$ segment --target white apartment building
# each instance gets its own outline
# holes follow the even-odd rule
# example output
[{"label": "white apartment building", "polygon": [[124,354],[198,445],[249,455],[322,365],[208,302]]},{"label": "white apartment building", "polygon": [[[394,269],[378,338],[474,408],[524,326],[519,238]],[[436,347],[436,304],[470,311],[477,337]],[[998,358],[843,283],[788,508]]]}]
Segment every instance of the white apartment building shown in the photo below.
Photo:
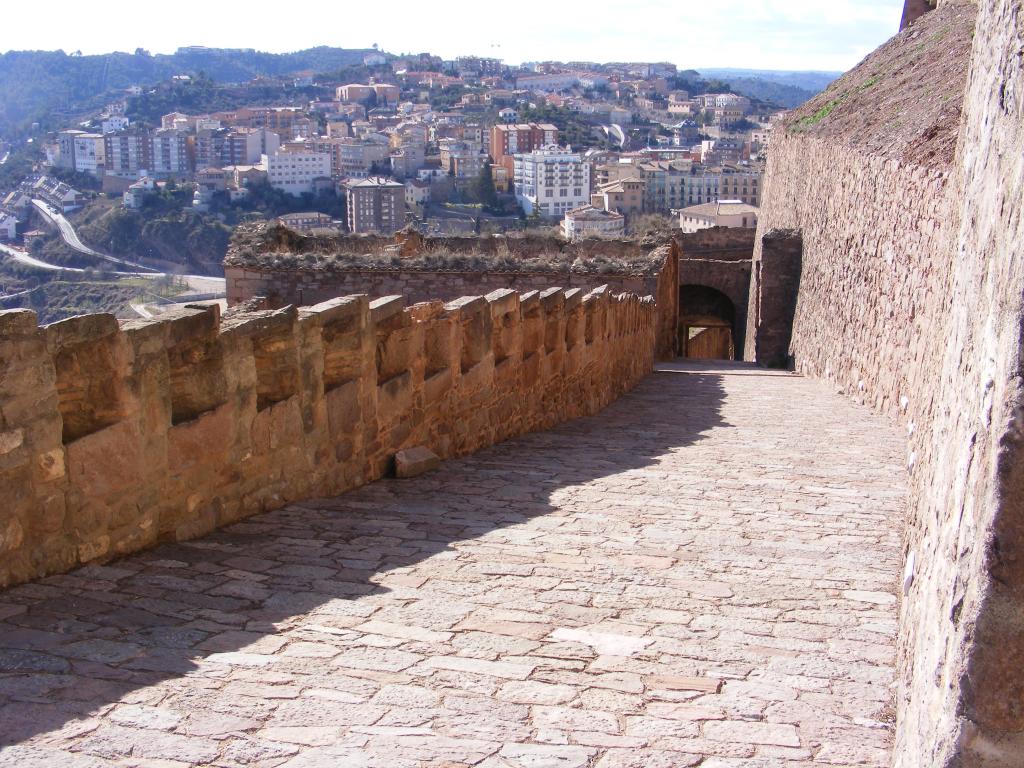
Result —
[{"label": "white apartment building", "polygon": [[80,133],[75,136],[73,140],[74,166],[76,171],[98,175],[104,163],[104,140],[102,134]]},{"label": "white apartment building", "polygon": [[130,120],[126,117],[121,115],[104,118],[101,124],[101,129],[103,134],[114,133],[127,129],[130,124]]},{"label": "white apartment building", "polygon": [[0,212],[0,241],[14,241],[17,231],[17,219],[13,216],[6,213]]},{"label": "white apartment building", "polygon": [[269,182],[273,187],[294,196],[299,196],[305,193],[312,193],[314,188],[313,182],[318,179],[331,177],[331,154],[318,152],[281,149],[268,157],[267,168]]},{"label": "white apartment building", "polygon": [[571,210],[590,203],[590,167],[581,154],[554,145],[525,154],[515,154],[514,159],[514,175],[515,193],[526,214],[531,215],[536,210],[539,215],[549,217],[562,217]]}]

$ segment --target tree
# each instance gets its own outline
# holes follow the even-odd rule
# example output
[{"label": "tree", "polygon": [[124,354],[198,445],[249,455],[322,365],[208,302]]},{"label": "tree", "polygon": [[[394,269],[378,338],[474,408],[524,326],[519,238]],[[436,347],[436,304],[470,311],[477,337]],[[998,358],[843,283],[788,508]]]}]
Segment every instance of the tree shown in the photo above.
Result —
[{"label": "tree", "polygon": [[472,192],[475,202],[480,203],[487,212],[496,212],[498,209],[498,195],[494,184],[490,160],[486,160],[478,176],[474,182]]}]

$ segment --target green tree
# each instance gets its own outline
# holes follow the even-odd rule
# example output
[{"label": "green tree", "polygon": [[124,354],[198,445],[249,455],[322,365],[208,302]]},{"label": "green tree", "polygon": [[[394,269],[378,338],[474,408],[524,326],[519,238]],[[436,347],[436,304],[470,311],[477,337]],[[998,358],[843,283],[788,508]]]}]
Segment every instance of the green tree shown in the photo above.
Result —
[{"label": "green tree", "polygon": [[474,201],[482,205],[484,209],[489,212],[495,212],[499,209],[498,195],[494,184],[490,160],[486,161],[474,183],[472,190]]}]

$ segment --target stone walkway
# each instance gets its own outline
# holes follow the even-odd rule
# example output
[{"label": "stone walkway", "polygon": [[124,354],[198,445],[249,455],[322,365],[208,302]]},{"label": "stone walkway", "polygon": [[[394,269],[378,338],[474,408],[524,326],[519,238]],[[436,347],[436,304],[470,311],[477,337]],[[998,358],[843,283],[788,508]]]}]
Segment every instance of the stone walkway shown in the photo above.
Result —
[{"label": "stone walkway", "polygon": [[27,768],[133,766],[286,766],[290,768],[577,768],[888,766],[901,517],[904,503],[903,442],[891,426],[814,381],[735,366],[724,371],[677,365],[661,370],[599,416],[506,443],[412,481],[385,481],[333,500],[296,505],[206,537],[0,593],[0,765]]}]

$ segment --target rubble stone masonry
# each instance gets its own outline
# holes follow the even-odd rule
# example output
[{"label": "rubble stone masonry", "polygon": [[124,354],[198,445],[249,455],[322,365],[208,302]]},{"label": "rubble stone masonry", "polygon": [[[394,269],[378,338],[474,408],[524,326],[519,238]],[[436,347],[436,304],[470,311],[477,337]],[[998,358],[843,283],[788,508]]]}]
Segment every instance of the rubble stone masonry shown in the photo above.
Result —
[{"label": "rubble stone masonry", "polygon": [[239,229],[224,263],[229,306],[263,296],[274,306],[314,304],[340,295],[364,293],[372,297],[403,295],[411,301],[446,300],[504,289],[519,291],[542,290],[554,285],[588,291],[605,284],[614,292],[654,296],[658,307],[658,359],[674,358],[678,312],[678,248],[675,243],[660,245],[617,240],[587,240],[569,244],[545,235],[501,238],[473,237],[426,237],[404,231],[393,238],[369,236],[308,237],[281,228]]},{"label": "rubble stone masonry", "polygon": [[523,294],[501,289],[488,295],[405,306],[403,297],[347,296],[311,307],[256,310],[185,309],[165,320],[119,322],[109,315],[86,315],[41,328],[30,310],[0,313],[0,587],[145,548],[161,541],[190,539],[243,517],[297,500],[337,494],[386,475],[398,450],[423,445],[443,458],[466,454],[516,435],[596,412],[630,388],[653,368],[657,316],[654,300],[600,289],[589,291],[554,289]]},{"label": "rubble stone masonry", "polygon": [[[1020,767],[1024,750],[1024,462],[1021,452],[1024,250],[1024,12],[1015,0],[985,0],[979,5],[942,1],[791,118],[773,140],[759,235],[784,228],[802,237],[802,260],[790,352],[799,372],[830,380],[848,395],[902,421],[909,435],[912,494],[904,552],[895,764],[898,768],[953,766]],[[765,242],[758,237],[753,270],[763,280]],[[758,358],[755,334],[748,334],[746,357]],[[762,287],[754,283],[752,305]]]}]

